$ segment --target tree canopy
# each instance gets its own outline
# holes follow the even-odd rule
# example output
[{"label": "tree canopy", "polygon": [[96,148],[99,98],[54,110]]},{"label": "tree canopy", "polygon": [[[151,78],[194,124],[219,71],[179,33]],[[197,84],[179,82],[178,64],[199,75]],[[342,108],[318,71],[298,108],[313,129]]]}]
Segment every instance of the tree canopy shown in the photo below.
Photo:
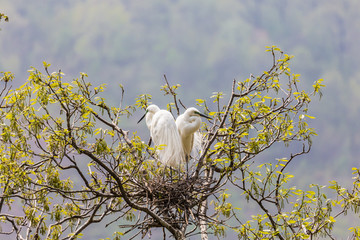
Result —
[{"label": "tree canopy", "polygon": [[[232,93],[226,97],[221,91],[213,93],[211,102],[197,98],[198,108],[213,118],[204,122],[201,129],[202,143],[200,152],[192,157],[189,172],[172,173],[157,161],[156,146],[149,145],[135,133],[123,128],[123,119],[134,119],[134,111],[142,111],[151,102],[151,96],[146,93],[137,97],[132,105],[111,106],[103,96],[104,84],[94,87],[88,82],[86,73],[81,73],[79,78],[71,80],[60,70],[52,73],[50,64],[44,62],[44,70],[31,69],[26,83],[14,90],[10,85],[15,76],[9,72],[2,72],[2,83],[0,116],[1,148],[0,180],[1,192],[0,208],[1,234],[24,239],[79,239],[91,226],[104,221],[107,227],[115,225],[115,231],[105,236],[114,239],[144,237],[155,229],[162,229],[164,238],[171,236],[177,240],[196,236],[206,240],[209,236],[221,237],[232,232],[242,239],[317,239],[321,237],[332,238],[332,229],[338,217],[344,215],[348,210],[359,212],[359,170],[354,168],[353,188],[347,189],[342,187],[335,181],[328,187],[312,184],[310,190],[302,190],[290,184],[294,176],[287,170],[297,157],[310,151],[315,130],[307,124],[312,117],[307,113],[312,98],[321,93],[322,79],[315,81],[309,93],[299,87],[300,76],[291,72],[290,63],[292,56],[283,53],[277,46],[266,48],[271,57],[270,67],[258,76],[253,76],[241,81],[235,80],[228,86]],[[167,80],[162,89],[170,98],[167,108],[175,117],[185,108],[177,93],[179,85],[171,86]],[[258,211],[252,215],[241,215],[241,209],[246,207],[231,202],[229,188],[238,192],[247,200],[247,204],[256,204]],[[290,151],[289,156],[265,161],[261,159],[261,154],[279,144]],[[348,235],[360,237],[360,227],[352,227]],[[327,198],[328,189],[337,195],[336,199]],[[126,90],[119,86],[123,95]]]},{"label": "tree canopy", "polygon": [[[133,96],[146,92],[152,94],[155,101],[160,105],[167,104],[158,92],[164,72],[173,82],[183,85],[178,92],[187,106],[193,104],[195,98],[207,98],[213,92],[223,88],[224,81],[247,78],[250,72],[259,75],[266,66],[269,59],[263,55],[264,46],[276,44],[288,53],[296,56],[292,64],[292,69],[301,75],[303,86],[311,86],[313,79],[326,78],[326,93],[323,101],[312,103],[312,110],[317,119],[312,122],[319,135],[309,156],[318,160],[307,162],[315,165],[308,171],[300,166],[298,170],[308,173],[307,179],[314,178],[319,181],[334,177],[340,180],[345,175],[351,175],[350,167],[358,167],[358,161],[360,138],[355,134],[359,128],[359,95],[360,87],[358,81],[360,73],[355,60],[360,53],[360,48],[357,40],[360,36],[360,20],[358,12],[360,2],[356,0],[339,1],[329,0],[294,0],[290,2],[285,0],[201,1],[160,1],[156,0],[146,3],[126,0],[101,2],[94,0],[70,1],[51,1],[33,0],[31,4],[24,4],[19,0],[0,0],[1,11],[10,17],[10,24],[1,21],[0,44],[0,71],[11,71],[18,79],[12,84],[19,86],[25,82],[29,66],[40,68],[43,60],[60,67],[69,76],[76,77],[79,71],[86,72],[94,85],[107,83],[108,102],[114,105],[118,104],[118,82],[122,83],[127,91],[123,103],[131,104]],[[321,171],[324,164],[334,166],[326,171]]]}]

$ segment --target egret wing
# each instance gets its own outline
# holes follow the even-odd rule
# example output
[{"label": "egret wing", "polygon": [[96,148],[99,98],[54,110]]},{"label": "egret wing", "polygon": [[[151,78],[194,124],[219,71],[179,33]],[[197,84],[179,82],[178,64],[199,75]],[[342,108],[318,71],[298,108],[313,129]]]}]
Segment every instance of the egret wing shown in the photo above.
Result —
[{"label": "egret wing", "polygon": [[151,129],[151,135],[155,145],[159,148],[157,152],[160,160],[163,164],[168,166],[177,167],[184,162],[184,158],[181,139],[175,123],[175,121],[171,113],[165,110],[161,110],[155,114],[152,120]]}]

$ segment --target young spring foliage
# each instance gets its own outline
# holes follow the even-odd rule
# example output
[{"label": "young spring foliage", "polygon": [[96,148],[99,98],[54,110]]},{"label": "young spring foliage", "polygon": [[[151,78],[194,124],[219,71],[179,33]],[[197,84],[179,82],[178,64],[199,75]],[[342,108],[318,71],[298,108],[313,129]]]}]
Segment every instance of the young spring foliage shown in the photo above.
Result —
[{"label": "young spring foliage", "polygon": [[[112,107],[108,105],[102,95],[105,85],[94,87],[87,81],[87,74],[81,73],[79,78],[69,81],[61,71],[49,73],[50,64],[44,63],[44,74],[33,67],[29,72],[28,82],[15,90],[8,85],[14,78],[11,73],[2,73],[2,83],[0,117],[1,144],[0,149],[0,181],[1,193],[0,208],[1,234],[24,239],[76,239],[81,237],[89,227],[98,222],[104,222],[106,226],[115,226],[116,232],[107,234],[109,238],[121,239],[123,235],[143,237],[153,229],[161,228],[176,239],[182,239],[199,234],[204,240],[211,234],[221,238],[231,230],[241,239],[312,239],[320,237],[331,237],[336,218],[350,210],[359,212],[359,169],[354,169],[354,187],[351,191],[341,187],[334,181],[330,187],[338,196],[337,200],[329,199],[323,192],[325,187],[312,184],[308,192],[291,185],[294,176],[286,170],[297,156],[307,153],[311,147],[311,137],[316,133],[306,122],[313,117],[308,114],[308,107],[313,96],[321,93],[322,80],[315,81],[312,92],[306,92],[299,87],[300,76],[290,71],[290,57],[274,46],[267,49],[273,58],[272,66],[260,76],[232,82],[230,95],[219,91],[212,94],[210,104],[203,99],[197,99],[198,106],[212,117],[211,121],[204,122],[202,126],[203,141],[200,153],[192,158],[190,172],[172,173],[158,162],[155,148],[135,134],[131,135],[122,126],[124,119],[133,118],[133,111],[145,109],[152,97],[147,94],[140,95],[131,106]],[[279,143],[299,150],[264,163],[259,162],[258,155]],[[172,98],[167,107],[174,113],[180,114],[182,104],[176,92],[180,85],[170,86],[165,76],[166,84],[161,89]],[[240,211],[247,203],[255,204],[259,212],[251,216],[240,215]],[[238,191],[244,198],[241,206],[230,200],[232,191]],[[359,226],[348,229],[353,236],[359,236]],[[125,90],[121,87],[121,100]],[[341,209],[336,214],[333,209]]]}]

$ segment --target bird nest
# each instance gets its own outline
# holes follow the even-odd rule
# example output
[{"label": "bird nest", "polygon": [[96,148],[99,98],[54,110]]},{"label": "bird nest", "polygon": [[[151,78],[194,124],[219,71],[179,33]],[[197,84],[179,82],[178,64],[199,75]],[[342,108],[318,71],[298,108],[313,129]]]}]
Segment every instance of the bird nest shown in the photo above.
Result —
[{"label": "bird nest", "polygon": [[[183,223],[187,223],[192,220],[196,221],[197,207],[209,194],[209,188],[213,182],[208,182],[204,184],[206,181],[203,177],[189,178],[185,177],[177,179],[172,179],[164,178],[161,176],[157,176],[147,181],[143,189],[139,195],[141,196],[142,202],[146,201],[146,205],[153,209],[156,209],[157,214],[161,215],[165,219],[172,224],[177,225]],[[156,223],[152,222],[150,227],[157,227]]]},{"label": "bird nest", "polygon": [[203,181],[199,178],[195,179],[191,179],[169,180],[164,180],[154,179],[150,181],[147,189],[147,193],[148,197],[152,202],[155,205],[159,207],[176,207],[182,209],[195,204],[198,202],[199,194],[204,193],[204,188]]}]

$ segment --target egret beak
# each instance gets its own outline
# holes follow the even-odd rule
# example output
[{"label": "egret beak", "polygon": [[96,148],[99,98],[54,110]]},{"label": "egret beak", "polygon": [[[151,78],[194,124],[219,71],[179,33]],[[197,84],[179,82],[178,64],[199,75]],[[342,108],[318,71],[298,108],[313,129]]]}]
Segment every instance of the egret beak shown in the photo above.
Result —
[{"label": "egret beak", "polygon": [[147,113],[147,110],[144,115],[138,120],[137,124],[143,120]]},{"label": "egret beak", "polygon": [[203,114],[199,112],[197,112],[198,115],[205,118],[210,119],[212,119],[210,117]]}]

